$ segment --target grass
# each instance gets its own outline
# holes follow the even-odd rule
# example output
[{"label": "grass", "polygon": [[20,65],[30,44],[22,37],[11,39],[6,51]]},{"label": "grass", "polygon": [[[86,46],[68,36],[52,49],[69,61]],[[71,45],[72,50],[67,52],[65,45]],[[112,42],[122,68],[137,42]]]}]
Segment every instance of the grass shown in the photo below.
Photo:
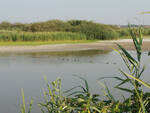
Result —
[{"label": "grass", "polygon": [[86,43],[90,43],[98,41],[96,40],[65,40],[61,41],[27,41],[25,42],[21,41],[11,42],[13,41],[6,42],[2,41],[0,42],[0,46],[35,46],[42,45],[57,44],[71,44]]}]

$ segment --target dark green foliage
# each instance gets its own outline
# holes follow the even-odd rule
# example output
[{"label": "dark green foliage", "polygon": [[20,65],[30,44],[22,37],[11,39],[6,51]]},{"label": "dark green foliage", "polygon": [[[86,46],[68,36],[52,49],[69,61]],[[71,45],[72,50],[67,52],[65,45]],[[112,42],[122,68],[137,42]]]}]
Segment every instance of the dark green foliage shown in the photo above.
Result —
[{"label": "dark green foliage", "polygon": [[144,30],[143,34],[146,35],[150,35],[150,28],[144,28]]},{"label": "dark green foliage", "polygon": [[93,21],[76,20],[65,21],[57,20],[49,20],[51,21],[42,22],[38,22],[29,24],[25,24],[17,23],[13,24],[6,22],[1,23],[0,26],[0,30],[18,31],[31,32],[72,32],[85,34],[88,40],[98,39],[103,40],[115,39],[119,38],[119,32],[116,31],[120,28],[111,25],[107,25],[91,22]]},{"label": "dark green foliage", "polygon": [[127,28],[123,28],[118,31],[119,33],[120,38],[121,37],[125,36],[129,36],[130,34],[128,29]]},{"label": "dark green foliage", "polygon": [[29,24],[27,25],[29,26],[25,27],[24,31],[39,32],[55,32],[58,31],[56,32],[60,31],[63,32],[67,30],[69,28],[69,24],[68,24],[65,22],[58,20],[50,20],[52,21],[41,22]]},{"label": "dark green foliage", "polygon": [[117,32],[115,31],[115,27],[114,27],[107,25],[95,23],[91,21],[82,21],[76,20],[72,20],[67,22],[71,25],[71,29],[69,29],[73,32],[79,32],[84,33],[87,37],[89,39],[99,39],[104,40],[113,39],[117,39],[119,36]]}]

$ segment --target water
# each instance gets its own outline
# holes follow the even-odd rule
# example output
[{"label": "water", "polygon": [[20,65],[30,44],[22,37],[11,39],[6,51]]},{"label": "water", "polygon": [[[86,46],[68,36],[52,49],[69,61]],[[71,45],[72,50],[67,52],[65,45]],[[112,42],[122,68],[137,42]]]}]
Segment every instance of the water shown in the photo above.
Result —
[{"label": "water", "polygon": [[[23,88],[25,93],[26,100],[28,103],[32,96],[34,99],[34,104],[32,113],[40,113],[37,107],[37,103],[42,100],[42,88],[46,87],[44,79],[43,80],[44,76],[47,76],[48,81],[53,81],[58,77],[62,78],[62,86],[64,91],[69,89],[80,84],[83,84],[81,80],[73,76],[75,74],[83,77],[87,79],[89,83],[91,92],[102,94],[101,92],[101,88],[96,82],[99,77],[121,76],[119,72],[118,73],[118,68],[122,68],[126,70],[119,55],[115,52],[110,51],[91,50],[87,51],[67,52],[62,52],[40,53],[19,53],[14,54],[6,53],[0,54],[0,113],[20,113],[21,95],[21,88]],[[115,96],[121,95],[121,93],[112,88],[117,83],[116,80],[109,79],[105,80],[110,87],[110,88]],[[150,65],[147,63],[147,68],[143,75],[145,75],[143,79],[147,81],[150,80],[149,76],[150,70],[149,71]],[[149,57],[147,56],[147,52],[143,52],[143,62],[149,62]],[[132,54],[135,55],[135,52],[131,51]]]}]

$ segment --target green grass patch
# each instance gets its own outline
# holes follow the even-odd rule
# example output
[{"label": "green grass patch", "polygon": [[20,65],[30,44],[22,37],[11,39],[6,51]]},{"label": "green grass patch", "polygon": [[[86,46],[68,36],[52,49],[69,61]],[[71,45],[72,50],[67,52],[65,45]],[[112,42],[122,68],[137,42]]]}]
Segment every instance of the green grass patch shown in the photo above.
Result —
[{"label": "green grass patch", "polygon": [[57,44],[70,44],[85,43],[90,43],[98,41],[96,40],[65,40],[63,41],[30,41],[22,42],[24,41],[11,42],[13,41],[7,42],[0,42],[0,46],[35,46],[42,45]]}]

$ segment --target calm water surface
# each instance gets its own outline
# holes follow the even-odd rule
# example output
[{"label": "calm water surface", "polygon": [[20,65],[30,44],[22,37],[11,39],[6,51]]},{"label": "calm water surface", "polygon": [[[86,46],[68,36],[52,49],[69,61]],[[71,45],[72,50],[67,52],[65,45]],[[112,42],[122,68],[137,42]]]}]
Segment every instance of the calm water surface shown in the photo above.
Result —
[{"label": "calm water surface", "polygon": [[[58,77],[62,78],[62,86],[64,91],[69,89],[77,85],[82,84],[82,81],[72,75],[78,75],[83,77],[88,80],[90,86],[91,92],[96,93],[102,94],[101,92],[101,88],[96,82],[99,77],[121,76],[119,72],[118,73],[118,68],[122,68],[126,70],[119,55],[115,52],[110,51],[90,50],[89,51],[67,52],[62,52],[40,53],[26,53],[10,54],[12,53],[6,54],[0,54],[0,113],[20,113],[21,93],[21,88],[23,88],[25,93],[26,100],[28,103],[32,96],[34,99],[34,104],[33,108],[32,113],[40,113],[37,107],[38,102],[42,101],[42,88],[46,87],[44,79],[43,79],[46,74],[48,81],[53,81]],[[147,68],[144,74],[143,79],[148,82],[150,79],[149,72],[150,74],[150,66],[148,63],[150,57],[147,56],[147,52],[143,52],[143,62],[147,64]],[[117,91],[112,87],[118,83],[114,80],[110,79],[104,81],[109,85],[112,92],[115,96],[121,95],[122,92]],[[135,55],[135,52],[129,51],[134,55]]]}]

